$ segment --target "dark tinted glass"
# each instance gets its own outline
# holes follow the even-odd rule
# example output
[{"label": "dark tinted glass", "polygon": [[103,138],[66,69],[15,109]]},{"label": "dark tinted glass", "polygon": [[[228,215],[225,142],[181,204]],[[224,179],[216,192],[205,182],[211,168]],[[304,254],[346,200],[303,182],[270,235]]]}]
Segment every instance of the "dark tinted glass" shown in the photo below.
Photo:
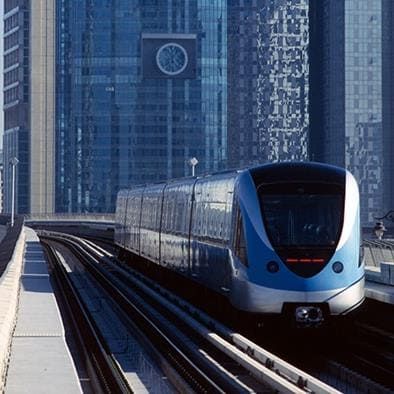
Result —
[{"label": "dark tinted glass", "polygon": [[266,230],[273,246],[332,246],[336,244],[342,223],[342,219],[343,197],[341,193],[331,194],[307,193],[301,187],[299,193],[289,194],[281,194],[265,193],[261,188],[259,191],[262,209]]}]

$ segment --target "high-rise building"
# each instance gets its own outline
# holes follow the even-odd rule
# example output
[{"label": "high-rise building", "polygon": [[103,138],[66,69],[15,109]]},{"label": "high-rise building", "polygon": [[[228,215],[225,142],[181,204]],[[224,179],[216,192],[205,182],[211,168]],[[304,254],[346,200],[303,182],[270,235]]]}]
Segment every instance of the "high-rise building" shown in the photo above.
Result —
[{"label": "high-rise building", "polygon": [[259,131],[257,127],[258,114],[257,88],[260,66],[258,59],[258,40],[259,36],[258,17],[262,1],[258,0],[247,1],[243,0],[228,0],[228,21],[227,25],[228,35],[228,102],[227,106],[228,112],[228,168],[238,168],[264,161],[259,148]]},{"label": "high-rise building", "polygon": [[308,160],[309,108],[309,0],[264,0],[258,15],[258,60],[260,68],[257,84],[257,89],[259,144],[260,156],[269,162],[278,161]]},{"label": "high-rise building", "polygon": [[354,1],[349,0],[310,0],[311,12],[314,23],[311,29],[311,51],[313,55],[311,71],[311,132],[310,147],[312,159],[327,162],[348,168],[355,176],[358,181],[361,197],[361,220],[364,225],[370,225],[387,210],[393,208],[394,187],[393,180],[394,166],[392,158],[393,148],[393,78],[392,74],[393,60],[392,30],[393,26],[393,5],[391,1],[383,0]]},{"label": "high-rise building", "polygon": [[3,103],[4,117],[4,134],[3,139],[4,161],[4,212],[11,212],[12,180],[12,167],[10,163],[13,158],[17,158],[15,190],[15,212],[24,213],[32,212],[37,213],[52,212],[54,208],[54,178],[53,174],[54,152],[54,91],[53,87],[54,75],[54,0],[4,0],[4,77],[3,83],[4,99]]},{"label": "high-rise building", "polygon": [[217,170],[225,166],[227,146],[227,2],[223,0],[153,1],[119,0],[115,1],[77,0],[57,0],[57,9],[56,162],[56,210],[65,212],[110,211],[114,209],[117,191],[132,184],[186,176],[191,174],[189,159],[195,156],[198,160],[196,174]]},{"label": "high-rise building", "polygon": [[263,162],[302,160],[308,160],[309,97],[309,0],[230,0],[229,5],[228,73],[229,79],[229,114],[229,164],[234,167]]},{"label": "high-rise building", "polygon": [[4,206],[3,199],[3,177],[4,179],[3,170],[4,169],[3,162],[3,153],[1,149],[0,151],[0,213],[4,212],[3,211],[3,204]]},{"label": "high-rise building", "polygon": [[17,157],[20,163],[16,170],[16,212],[24,213],[28,212],[30,207],[29,194],[30,181],[29,176],[29,103],[29,15],[27,1],[6,0],[4,3],[3,64],[4,69],[3,90],[4,132],[3,139],[4,189],[4,212],[11,212],[12,180],[12,172],[10,161],[13,157]]},{"label": "high-rise building", "polygon": [[[56,42],[54,42],[54,0],[41,0],[33,3],[26,0],[6,0],[5,59],[7,63],[5,89],[22,96],[13,101],[9,93],[5,93],[6,105],[5,164],[13,157],[18,157],[17,176],[18,212],[51,212],[55,208],[59,212],[113,211],[118,190],[131,184],[162,180],[191,174],[190,157],[198,158],[197,174],[229,167],[238,167],[266,161],[303,160],[307,157],[308,101],[308,0],[283,1],[279,0],[184,1],[128,1],[100,2],[95,0],[73,1],[60,0],[56,2]],[[5,167],[6,209],[10,206],[10,167]],[[56,182],[56,203],[54,203],[54,182]],[[18,41],[14,47],[8,37]],[[56,56],[56,75],[53,70]]]},{"label": "high-rise building", "polygon": [[4,211],[11,211],[11,158],[17,157],[17,212],[62,212],[113,211],[118,189],[135,184],[191,175],[190,157],[198,158],[196,174],[264,162],[312,159],[344,166],[351,170],[359,181],[363,224],[371,224],[375,217],[394,207],[394,185],[393,80],[393,3],[388,0],[355,1],[351,0],[234,0],[225,1],[191,0],[147,1],[121,0],[104,2],[96,0],[5,0],[4,8]]}]

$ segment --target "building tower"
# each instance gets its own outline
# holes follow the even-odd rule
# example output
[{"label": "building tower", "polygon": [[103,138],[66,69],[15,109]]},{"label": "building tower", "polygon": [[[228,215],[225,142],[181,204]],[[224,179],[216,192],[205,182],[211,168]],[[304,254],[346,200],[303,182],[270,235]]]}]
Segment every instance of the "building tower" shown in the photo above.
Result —
[{"label": "building tower", "polygon": [[262,1],[258,0],[247,1],[241,0],[230,0],[228,4],[228,87],[228,168],[238,168],[250,165],[254,163],[261,163],[262,159],[258,144],[257,111],[258,106],[257,97],[257,84],[260,70],[257,50],[259,34],[258,17]]},{"label": "building tower", "polygon": [[392,111],[393,101],[392,52],[392,2],[384,0],[356,1],[344,0],[339,1],[319,0],[311,0],[311,14],[313,18],[311,51],[314,55],[311,70],[313,88],[311,92],[311,130],[310,149],[312,159],[345,167],[353,173],[358,181],[361,198],[361,219],[363,226],[373,225],[376,216],[380,216],[393,207],[393,154]]},{"label": "building tower", "polygon": [[4,168],[3,163],[3,152],[4,151],[0,150],[0,213],[3,213],[3,206],[4,204],[3,199],[4,201],[3,194],[4,187],[3,184],[3,179],[4,177],[3,172]]},{"label": "building tower", "polygon": [[105,2],[96,0],[58,0],[57,5],[57,48],[56,179],[56,210],[66,212],[113,212],[118,190],[137,183],[150,182],[191,175],[189,160],[193,156],[198,159],[197,174],[223,168],[226,162],[227,134],[227,2],[223,0],[212,2],[208,0],[178,0],[141,2],[134,0]]},{"label": "building tower", "polygon": [[4,0],[4,78],[3,82],[4,98],[3,106],[4,114],[4,134],[3,139],[4,161],[4,212],[10,212],[11,208],[12,181],[10,160],[15,157],[19,160],[16,170],[16,213],[42,213],[52,212],[54,208],[54,91],[53,83],[54,79],[54,0],[36,0],[32,2],[25,0]]},{"label": "building tower", "polygon": [[260,155],[267,161],[272,162],[279,161],[308,160],[309,114],[309,0],[294,0],[290,1],[276,0],[264,0],[258,15],[259,36],[258,43],[258,59],[260,68],[257,86],[259,145]]},{"label": "building tower", "polygon": [[308,159],[309,103],[309,0],[230,0],[229,5],[228,73],[229,87],[228,120],[229,124],[229,165],[234,168],[257,163]]}]

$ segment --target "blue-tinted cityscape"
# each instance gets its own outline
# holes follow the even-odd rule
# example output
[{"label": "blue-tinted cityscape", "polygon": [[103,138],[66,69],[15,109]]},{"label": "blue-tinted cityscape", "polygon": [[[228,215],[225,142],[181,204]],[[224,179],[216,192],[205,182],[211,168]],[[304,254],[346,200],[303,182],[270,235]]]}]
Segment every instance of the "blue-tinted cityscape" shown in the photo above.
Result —
[{"label": "blue-tinted cityscape", "polygon": [[[131,185],[161,181],[190,176],[194,168],[197,175],[258,164],[282,161],[315,161],[334,164],[349,169],[357,180],[361,195],[361,220],[364,227],[373,225],[376,218],[393,208],[394,189],[393,82],[393,3],[385,0],[163,0],[4,0],[3,51],[3,212],[11,212],[12,170],[16,170],[16,210],[20,213],[57,213],[114,212],[118,191]],[[15,168],[8,163],[16,157],[19,161]],[[191,158],[197,158],[198,165],[191,166]]]}]

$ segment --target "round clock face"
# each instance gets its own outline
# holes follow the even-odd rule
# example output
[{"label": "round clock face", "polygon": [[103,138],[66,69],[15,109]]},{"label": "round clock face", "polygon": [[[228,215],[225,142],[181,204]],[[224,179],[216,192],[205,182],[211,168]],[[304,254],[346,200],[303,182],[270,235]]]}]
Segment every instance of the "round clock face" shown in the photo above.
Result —
[{"label": "round clock face", "polygon": [[156,61],[157,65],[162,72],[168,75],[176,75],[184,71],[188,63],[188,58],[186,50],[180,45],[175,43],[167,43],[159,48],[156,55]]}]

